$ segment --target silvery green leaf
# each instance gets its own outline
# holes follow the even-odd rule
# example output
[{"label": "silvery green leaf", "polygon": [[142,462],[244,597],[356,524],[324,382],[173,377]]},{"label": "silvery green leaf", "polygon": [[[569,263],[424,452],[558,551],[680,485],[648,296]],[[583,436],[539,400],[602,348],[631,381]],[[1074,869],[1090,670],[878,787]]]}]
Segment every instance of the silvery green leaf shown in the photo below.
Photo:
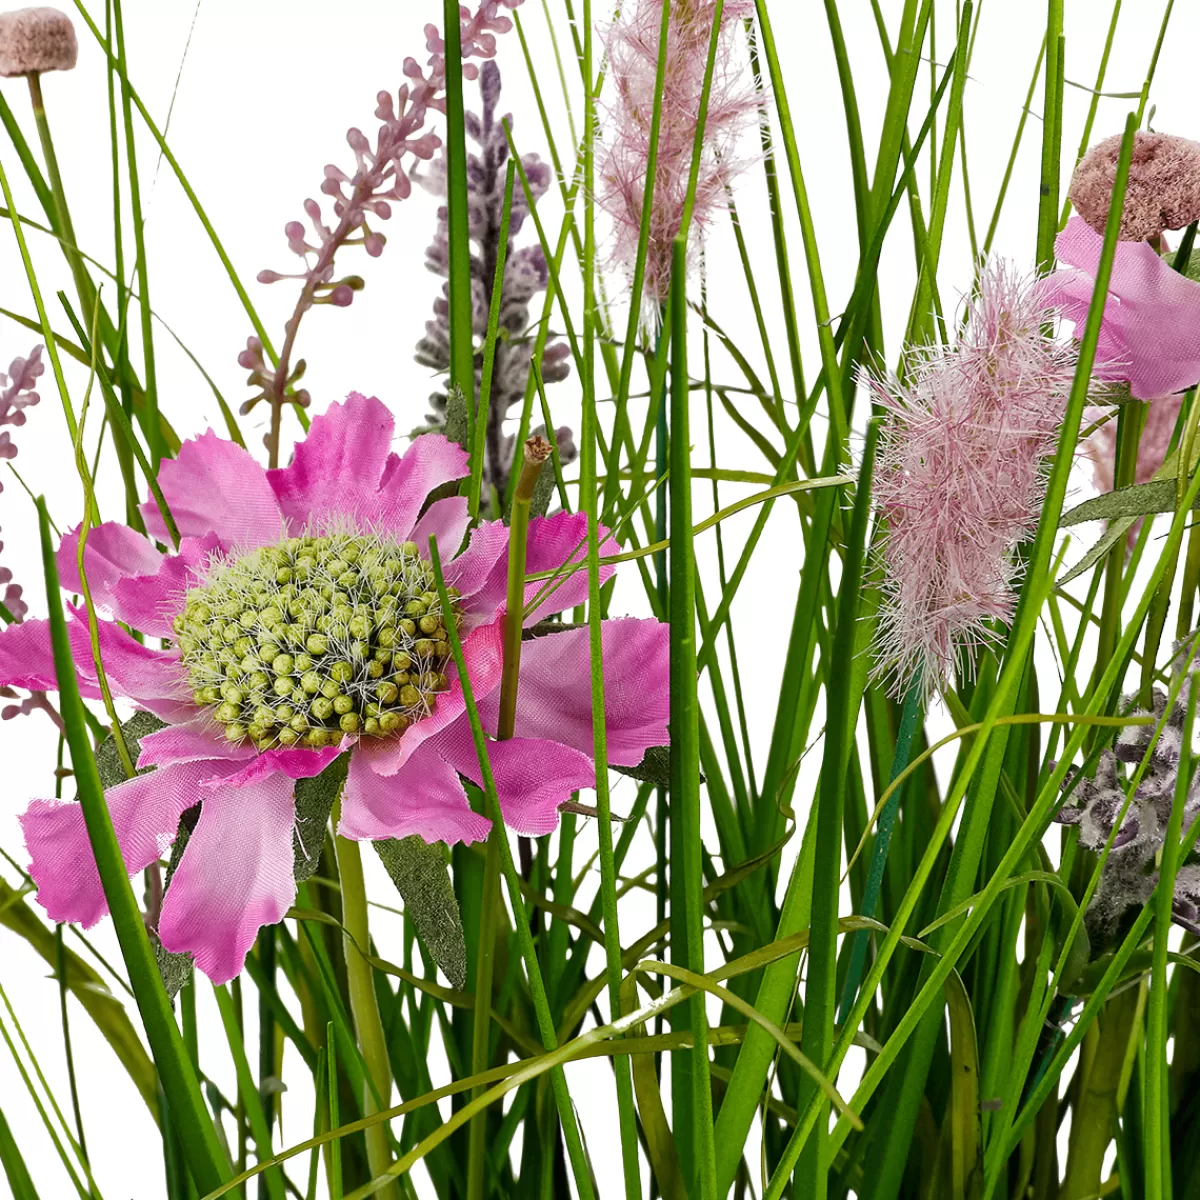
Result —
[{"label": "silvery green leaf", "polygon": [[344,754],[332,761],[322,773],[314,777],[297,780],[295,788],[295,823],[293,831],[294,873],[298,884],[310,878],[317,868],[332,808],[346,779],[349,756]]},{"label": "silvery green leaf", "polygon": [[406,915],[412,920],[423,943],[437,964],[455,988],[462,989],[466,981],[466,956],[465,935],[442,844],[427,844],[420,836],[414,835],[406,838],[375,841],[373,845],[403,900]]},{"label": "silvery green leaf", "polygon": [[[121,732],[131,760],[136,765],[140,752],[140,742],[143,737],[165,727],[165,723],[149,712],[139,711],[121,724]],[[110,733],[99,745],[96,752],[96,758],[101,784],[107,789],[125,781],[127,776],[115,741]],[[140,774],[151,768],[144,768]]]}]

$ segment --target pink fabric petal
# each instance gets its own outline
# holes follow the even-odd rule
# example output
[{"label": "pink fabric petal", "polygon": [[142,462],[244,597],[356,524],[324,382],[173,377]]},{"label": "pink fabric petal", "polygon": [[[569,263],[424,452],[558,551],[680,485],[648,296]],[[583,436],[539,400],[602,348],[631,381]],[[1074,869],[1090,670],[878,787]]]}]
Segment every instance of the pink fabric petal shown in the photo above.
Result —
[{"label": "pink fabric petal", "polygon": [[[87,832],[82,806],[76,801],[34,800],[20,819],[31,862],[28,870],[38,885],[37,898],[55,922],[77,922],[89,928],[107,913],[107,906]],[[142,775],[106,790],[106,800],[127,871],[132,875],[164,856],[174,839],[181,814],[200,800],[199,781],[212,767],[199,764],[178,764]]]},{"label": "pink fabric petal", "polygon": [[238,975],[261,927],[279,923],[297,894],[293,871],[294,783],[284,775],[275,774],[251,784],[224,786],[204,792],[200,815],[166,893],[158,933],[166,950],[193,953],[196,967],[218,985]]},{"label": "pink fabric petal", "polygon": [[468,474],[468,455],[460,446],[440,434],[430,433],[415,437],[402,457],[392,456],[380,482],[381,500],[379,521],[398,536],[407,538],[415,526],[426,499],[435,488]]},{"label": "pink fabric petal", "polygon": [[[434,711],[408,729],[401,737],[381,740],[372,752],[373,769],[380,775],[394,775],[423,743],[459,718],[466,711],[460,680],[453,675],[448,691],[439,695]],[[476,701],[499,686],[502,666],[502,622],[496,622],[476,629],[463,640],[463,656]]]},{"label": "pink fabric petal", "polygon": [[[18,687],[33,690],[57,690],[58,686],[53,659],[49,620],[29,618],[22,622],[0,628],[0,686]],[[99,696],[98,690],[90,679],[78,678],[82,695],[93,698]]]},{"label": "pink fabric petal", "polygon": [[[177,652],[154,651],[138,642],[112,621],[97,621],[97,628],[101,659],[110,688],[168,722],[186,721],[195,716],[196,710]],[[80,677],[94,684],[97,678],[91,648],[86,610],[72,608],[68,629],[73,654]]]},{"label": "pink fabric petal", "polygon": [[[90,530],[86,541],[85,566],[94,604],[116,614],[118,609],[114,590],[121,580],[132,576],[153,575],[159,570],[164,556],[150,541],[125,525],[112,522],[106,522]],[[61,585],[66,591],[81,594],[83,590],[77,560],[80,527],[76,526],[63,538],[56,556]]]},{"label": "pink fabric petal", "polygon": [[354,840],[375,840],[420,835],[426,842],[443,841],[449,844],[479,841],[487,837],[491,822],[471,809],[458,775],[429,745],[420,747],[396,773],[378,774],[374,768],[379,762],[378,744],[365,739],[352,752],[344,791],[338,834]]},{"label": "pink fabric petal", "polygon": [[118,617],[132,627],[150,635],[171,638],[176,637],[171,624],[175,616],[183,610],[187,589],[199,585],[210,560],[221,551],[221,540],[211,532],[203,537],[182,537],[178,554],[161,556],[155,570],[145,574],[135,574],[117,581],[113,593],[115,602],[113,606]]},{"label": "pink fabric petal", "polygon": [[254,783],[277,774],[294,780],[315,777],[346,750],[347,746],[343,744],[318,748],[304,747],[284,747],[273,749],[254,755],[248,763],[233,774],[226,777],[216,776],[205,784],[206,787],[241,786]]},{"label": "pink fabric petal", "polygon": [[466,496],[452,496],[434,502],[420,518],[408,537],[419,547],[423,554],[427,554],[430,534],[436,535],[438,548],[444,565],[456,554],[466,535],[470,520]]},{"label": "pink fabric petal", "polygon": [[[602,622],[602,639],[608,759],[616,765],[631,766],[640,763],[648,747],[666,745],[669,710],[669,627],[654,619],[625,618]],[[523,643],[517,701],[515,732],[519,737],[552,739],[591,756],[594,751],[590,686],[590,631],[585,628],[550,634]],[[499,695],[495,691],[480,702],[481,718],[488,732],[496,729]]]},{"label": "pink fabric petal", "polygon": [[467,472],[467,456],[461,448],[437,433],[418,437],[402,457],[391,452],[395,423],[391,412],[379,400],[352,393],[343,404],[333,404],[324,415],[315,419],[304,442],[298,443],[290,466],[269,472],[269,479],[285,515],[296,525],[323,525],[351,516],[361,526],[380,529],[407,540],[430,490]]},{"label": "pink fabric petal", "polygon": [[390,453],[394,430],[394,417],[380,401],[352,392],[344,403],[333,403],[323,415],[314,418],[305,440],[296,443],[292,464],[267,473],[283,512],[294,527],[325,522],[331,518],[351,514],[369,522],[376,514],[380,481]]},{"label": "pink fabric petal", "polygon": [[[277,542],[287,533],[278,502],[263,469],[246,450],[211,431],[182,445],[176,459],[162,461],[158,481],[181,536],[201,536],[215,532],[224,550],[246,550]],[[162,541],[169,542],[166,528],[153,498],[141,507],[149,531]]]},{"label": "pink fabric petal", "polygon": [[[587,518],[584,513],[559,513],[546,518],[536,518],[530,522],[526,561],[527,576],[555,570],[567,564],[586,563]],[[468,610],[489,620],[504,609],[507,590],[508,548],[505,528],[504,547],[481,580],[484,549],[498,543],[500,535],[489,530],[481,542],[479,560],[460,570],[471,591],[460,582],[454,582],[469,600]],[[554,578],[527,582],[525,593],[526,608],[536,600],[538,606],[524,619],[527,626],[586,601],[588,592],[587,566],[581,566]],[[600,556],[620,553],[619,545],[602,526],[600,532]],[[613,575],[616,566],[601,564],[600,575],[602,583]],[[476,541],[487,528],[486,524],[476,530],[464,559],[474,551]]]},{"label": "pink fabric petal", "polygon": [[217,760],[233,763],[254,758],[257,752],[252,744],[244,743],[235,745],[224,738],[220,728],[205,712],[184,723],[169,725],[143,737],[140,742],[140,752],[137,764],[138,769],[154,766],[161,767],[179,763],[187,763]]},{"label": "pink fabric petal", "polygon": [[[1200,286],[1174,271],[1146,242],[1117,242],[1098,353],[1097,375],[1128,381],[1134,398],[1149,399],[1180,391],[1200,381]],[[1080,216],[1073,216],[1055,242],[1056,257],[1078,270],[1056,272],[1043,283],[1044,295],[1076,324],[1076,333],[1081,336],[1104,240]]]},{"label": "pink fabric petal", "polygon": [[[506,741],[488,742],[488,756],[505,824],[524,836],[540,836],[556,829],[559,821],[558,809],[576,790],[595,786],[594,765],[589,757],[577,750],[553,740],[517,737]],[[429,743],[456,771],[482,786],[482,776],[468,720],[465,715]]]}]

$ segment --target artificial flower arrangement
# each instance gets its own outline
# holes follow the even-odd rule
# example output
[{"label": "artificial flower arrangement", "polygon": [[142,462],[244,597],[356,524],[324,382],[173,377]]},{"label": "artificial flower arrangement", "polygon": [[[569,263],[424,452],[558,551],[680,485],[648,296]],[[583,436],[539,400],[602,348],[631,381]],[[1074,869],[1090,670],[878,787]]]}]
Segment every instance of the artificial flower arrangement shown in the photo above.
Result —
[{"label": "artificial flower arrangement", "polygon": [[[0,717],[54,723],[60,748],[54,795],[9,796],[25,845],[0,883],[0,923],[51,964],[52,978],[0,983],[60,1003],[68,1105],[41,1069],[21,1077],[57,1156],[35,1157],[8,1100],[0,1097],[0,1165],[15,1197],[125,1193],[120,1164],[162,1140],[161,1195],[189,1197],[789,1196],[942,1197],[1169,1195],[1196,1171],[1200,788],[1195,785],[1200,385],[1200,143],[1144,128],[1147,92],[1121,132],[1082,149],[1062,188],[1063,58],[1047,55],[1036,253],[974,253],[974,277],[951,280],[941,262],[949,194],[970,198],[962,114],[977,26],[968,0],[943,69],[928,5],[883,39],[892,73],[872,183],[838,4],[826,5],[846,106],[859,237],[853,289],[831,307],[821,255],[856,253],[844,233],[818,239],[769,3],[636,0],[605,21],[587,3],[571,17],[582,122],[564,154],[515,0],[430,12],[424,64],[401,56],[402,87],[376,96],[374,137],[351,128],[352,167],[332,166],[285,235],[298,268],[257,275],[297,296],[276,346],[130,76],[119,0],[102,28],[85,7],[0,13],[1,189],[26,279],[8,282],[3,313],[43,340],[0,377],[0,424],[19,428],[51,384],[63,408],[85,503],[60,534],[42,497],[25,521],[10,488],[4,523],[40,539],[44,590],[0,567]],[[255,326],[238,357],[249,393],[236,412],[210,378],[224,428],[181,435],[156,384],[133,110],[183,183]],[[414,358],[436,381],[424,415],[407,398],[309,394],[300,349],[311,312],[370,303],[343,259],[356,246],[377,260],[416,183],[440,198],[426,266],[443,281]],[[117,220],[117,307],[97,281],[100,259],[76,239],[41,80],[87,53],[109,70],[114,172],[128,186],[137,258],[127,287]],[[146,1105],[114,1145],[96,1145],[71,1043],[93,1025]],[[880,304],[880,253],[908,193],[918,254],[912,303],[899,344]],[[501,111],[501,62],[519,43],[536,90],[545,160]],[[730,297],[709,287],[729,224],[760,344],[743,348],[725,323]],[[788,509],[787,588],[765,604],[741,584]],[[32,233],[64,257],[75,291],[58,295],[71,329],[50,321]],[[775,271],[755,267],[742,219],[762,176]],[[122,472],[125,520],[98,519],[95,472],[110,457]],[[820,372],[802,354],[795,237],[802,244]],[[8,173],[20,162],[45,221],[18,212]],[[1097,496],[1067,505],[1074,463],[1091,456]],[[603,1096],[578,1074],[583,1057],[604,1059]],[[205,1051],[212,1035],[235,1065],[232,1086]],[[755,521],[734,552],[728,519],[749,508]],[[929,224],[919,204],[922,154],[932,163]],[[36,152],[14,107],[27,86]],[[921,54],[935,64],[930,99],[916,85]],[[1051,4],[1046,46],[1062,45],[1062,11]],[[638,893],[653,895],[656,919],[639,924]],[[544,11],[554,53],[567,27]]]}]

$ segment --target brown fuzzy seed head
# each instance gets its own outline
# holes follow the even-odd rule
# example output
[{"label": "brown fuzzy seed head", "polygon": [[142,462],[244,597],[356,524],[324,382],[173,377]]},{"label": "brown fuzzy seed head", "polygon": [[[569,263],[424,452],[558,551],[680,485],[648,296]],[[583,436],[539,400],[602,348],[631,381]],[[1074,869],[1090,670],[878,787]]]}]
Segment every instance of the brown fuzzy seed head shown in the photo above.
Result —
[{"label": "brown fuzzy seed head", "polygon": [[73,24],[65,13],[51,7],[33,7],[0,13],[0,76],[8,77],[75,68],[78,46]]},{"label": "brown fuzzy seed head", "polygon": [[[1136,132],[1119,234],[1120,241],[1143,241],[1157,236],[1167,229],[1179,229],[1200,218],[1200,143],[1165,134]],[[1077,166],[1069,192],[1071,203],[1092,228],[1103,234],[1108,215],[1122,137],[1117,135],[1100,142],[1091,148]]]}]

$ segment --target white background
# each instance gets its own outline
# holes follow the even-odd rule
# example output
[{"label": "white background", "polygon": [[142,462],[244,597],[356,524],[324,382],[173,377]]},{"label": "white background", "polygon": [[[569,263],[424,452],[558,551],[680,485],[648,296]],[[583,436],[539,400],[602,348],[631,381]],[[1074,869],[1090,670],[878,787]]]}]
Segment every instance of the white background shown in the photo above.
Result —
[{"label": "white background", "polygon": [[[441,19],[441,3],[419,0],[334,5],[284,0],[125,0],[130,77],[161,128],[179,75],[168,139],[277,344],[296,293],[289,282],[263,287],[253,281],[259,269],[293,270],[281,229],[318,190],[326,161],[353,168],[344,133],[353,124],[374,135],[375,91],[400,85],[403,57],[425,58],[422,24]],[[378,395],[394,409],[401,431],[420,424],[432,381],[411,355],[441,284],[422,265],[437,202],[418,191],[393,214],[382,259],[347,249],[339,262],[368,281],[351,310],[319,309],[306,316],[299,342],[316,411],[353,389]],[[152,302],[157,313],[195,353],[234,407],[247,395],[236,357],[251,327],[188,201],[149,137],[139,133]],[[845,126],[823,6],[812,0],[775,0],[771,10],[834,315],[850,296],[857,254]],[[987,1],[966,91],[965,126],[977,227],[986,229],[1037,54],[1046,7],[1034,0]],[[111,268],[111,181],[103,56],[80,21],[80,67],[43,82],[81,247]],[[102,1194],[148,1200],[163,1193],[159,1139],[135,1092],[82,1011],[73,1005],[73,1027],[86,1127]],[[760,650],[744,664],[757,763],[764,761],[802,552],[794,510],[780,504],[742,586],[734,617]],[[68,1102],[54,982],[23,940],[0,931],[0,979],[60,1103]],[[62,528],[77,523],[82,507],[61,407],[48,373],[40,406],[16,435],[19,469]],[[5,785],[0,797],[0,846],[24,861],[16,816],[31,796],[52,794],[54,733],[42,714],[0,726]],[[1151,97],[1157,129],[1196,137],[1194,49],[1200,36],[1200,9],[1177,4]],[[728,221],[719,217],[708,243],[710,309],[766,376]],[[1039,88],[995,244],[998,251],[1032,267],[1041,111]],[[157,337],[160,402],[182,437],[223,426],[208,387],[167,336]],[[869,4],[852,0],[839,5],[852,56],[870,163],[886,97],[886,72]],[[738,200],[784,386],[787,346],[772,280],[773,255],[761,168],[754,164],[740,183]],[[0,1055],[0,1101],[46,1198],[68,1195],[69,1185],[7,1053]],[[45,612],[32,506],[9,472],[2,472],[3,562],[13,569],[35,614]],[[1162,12],[1159,3],[1128,6],[1109,65],[1107,90],[1135,94],[1142,85]],[[882,266],[881,288],[889,354],[894,356],[915,282],[907,211],[901,206]],[[1066,77],[1090,88],[1107,28],[1108,6],[1089,0],[1067,0]],[[518,146],[548,154],[515,33],[501,40],[499,59]],[[572,1068],[569,1078],[594,1150],[616,1138],[610,1072],[598,1060]],[[801,245],[785,164],[779,163],[808,380],[816,377],[818,356]],[[940,275],[943,299],[950,304],[972,276],[958,171]],[[540,4],[521,9],[564,156],[569,138]],[[34,311],[10,230],[0,227],[0,305],[27,314]],[[31,247],[55,328],[67,327],[53,293],[71,283],[53,243],[31,232]],[[235,1088],[211,997],[201,985],[204,1059],[229,1095]],[[311,1098],[295,1071],[284,1068],[295,1089],[285,1098],[282,1146],[301,1140],[311,1132]],[[755,449],[722,417],[718,424],[721,465],[769,471]],[[1089,94],[1071,85],[1066,91],[1065,170],[1073,163]],[[0,153],[23,214],[41,217],[6,139]],[[549,392],[557,420],[577,424],[578,385],[574,377]],[[6,321],[0,324],[0,368],[34,343],[29,332]],[[1120,130],[1131,99],[1103,99],[1093,141]],[[4,80],[0,88],[36,145],[23,80]],[[621,912],[626,942],[653,921],[652,901]],[[398,947],[399,920],[380,913],[372,927],[386,954]],[[104,516],[117,516],[115,466],[107,466],[100,493]],[[613,610],[645,611],[632,570]],[[954,44],[952,5],[943,4],[938,27],[938,58]],[[753,519],[749,512],[726,525],[728,551],[735,554]],[[808,802],[817,756],[811,756],[797,790],[799,816]],[[541,207],[549,229],[557,231],[559,206],[553,190]],[[256,449],[266,414],[261,408],[243,424]],[[101,948],[118,958],[106,924],[94,932]],[[388,902],[390,884],[373,870],[373,894]],[[569,40],[559,4],[551,0],[566,56]],[[618,812],[633,800],[627,782],[613,794]],[[718,356],[718,374],[740,384],[731,362]],[[697,463],[709,460],[697,411]],[[77,406],[84,377],[72,368],[68,374]],[[615,1155],[598,1154],[597,1168],[617,1172]],[[884,13],[895,27],[902,5],[885,0]],[[696,492],[698,516],[710,501],[705,485]],[[744,494],[726,484],[722,503]],[[604,1194],[620,1193],[615,1172]],[[698,549],[712,563],[711,540]]]}]

